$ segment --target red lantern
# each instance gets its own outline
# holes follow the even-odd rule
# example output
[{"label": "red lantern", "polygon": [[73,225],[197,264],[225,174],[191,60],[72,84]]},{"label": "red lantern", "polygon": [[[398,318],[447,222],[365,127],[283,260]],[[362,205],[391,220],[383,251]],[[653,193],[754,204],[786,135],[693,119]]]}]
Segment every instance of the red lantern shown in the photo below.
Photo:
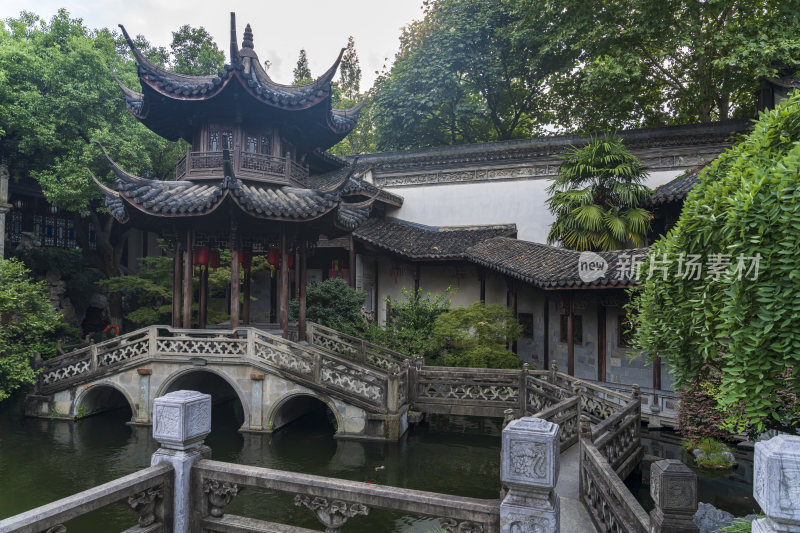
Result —
[{"label": "red lantern", "polygon": [[251,268],[252,262],[252,253],[248,251],[240,251],[240,263],[243,269],[248,270]]},{"label": "red lantern", "polygon": [[194,250],[193,257],[193,265],[195,266],[199,265],[204,266],[209,264],[210,251],[208,246],[201,246]]},{"label": "red lantern", "polygon": [[219,250],[212,250],[209,255],[209,264],[211,268],[215,269],[219,268],[220,264],[220,254]]},{"label": "red lantern", "polygon": [[271,267],[276,268],[278,267],[280,260],[280,256],[279,252],[277,248],[272,247],[268,249],[267,260]]}]

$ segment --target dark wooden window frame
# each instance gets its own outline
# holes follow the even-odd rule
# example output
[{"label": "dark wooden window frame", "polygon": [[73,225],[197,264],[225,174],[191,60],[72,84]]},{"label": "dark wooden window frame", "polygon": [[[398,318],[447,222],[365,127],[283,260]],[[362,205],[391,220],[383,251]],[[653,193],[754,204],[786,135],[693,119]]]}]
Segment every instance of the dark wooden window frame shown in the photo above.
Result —
[{"label": "dark wooden window frame", "polygon": [[[583,345],[582,324],[582,315],[573,314],[573,330],[574,344],[579,345]],[[567,333],[568,325],[567,327],[568,314],[560,314],[560,327],[559,342],[567,344]]]}]

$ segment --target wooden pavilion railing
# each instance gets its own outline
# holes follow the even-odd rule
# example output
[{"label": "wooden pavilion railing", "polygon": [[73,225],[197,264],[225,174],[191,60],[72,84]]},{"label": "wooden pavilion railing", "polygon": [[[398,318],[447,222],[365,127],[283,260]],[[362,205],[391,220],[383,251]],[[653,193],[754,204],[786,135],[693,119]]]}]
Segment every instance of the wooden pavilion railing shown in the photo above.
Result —
[{"label": "wooden pavilion railing", "polygon": [[[235,173],[238,178],[282,184],[304,186],[310,173],[307,168],[293,161],[291,157],[283,157],[244,151],[240,149],[233,149],[231,153],[231,162]],[[195,151],[187,150],[186,154],[179,159],[176,165],[176,180],[213,179],[222,179],[223,165],[223,151]]]}]

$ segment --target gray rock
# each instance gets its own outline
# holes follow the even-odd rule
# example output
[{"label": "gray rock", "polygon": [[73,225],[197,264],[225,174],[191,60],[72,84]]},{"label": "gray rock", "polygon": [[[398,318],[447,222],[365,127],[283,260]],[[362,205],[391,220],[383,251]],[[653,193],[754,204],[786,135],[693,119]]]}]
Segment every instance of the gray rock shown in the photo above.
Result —
[{"label": "gray rock", "polygon": [[699,449],[694,449],[692,452],[692,453],[695,458],[699,458],[705,455],[705,453],[703,450]]},{"label": "gray rock", "polygon": [[718,509],[712,505],[707,503],[699,502],[697,511],[694,516],[693,520],[699,529],[700,533],[714,533],[718,531],[722,528],[731,524],[735,518],[731,513]]},{"label": "gray rock", "polygon": [[727,452],[722,452],[722,456],[726,458],[731,464],[733,466],[737,466],[738,464],[733,453],[729,452],[725,451]]}]

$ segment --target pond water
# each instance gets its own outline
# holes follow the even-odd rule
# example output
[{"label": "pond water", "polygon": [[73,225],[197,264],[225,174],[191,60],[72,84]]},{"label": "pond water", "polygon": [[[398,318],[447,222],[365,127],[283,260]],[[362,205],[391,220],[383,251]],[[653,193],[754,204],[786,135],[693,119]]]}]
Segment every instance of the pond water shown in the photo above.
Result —
[{"label": "pond water", "polygon": [[[401,442],[389,444],[337,440],[332,437],[334,430],[325,411],[308,415],[271,436],[238,433],[238,401],[214,406],[212,417],[212,432],[206,440],[214,459],[224,461],[479,498],[497,498],[499,492],[500,420],[462,417],[433,417],[428,423],[415,427]],[[151,428],[125,425],[131,413],[124,409],[73,422],[23,418],[23,397],[17,397],[0,404],[0,518],[4,518],[147,467],[157,445],[150,436]],[[320,530],[321,526],[311,511],[294,506],[292,497],[245,490],[225,509],[231,513]],[[348,521],[347,532],[399,531],[423,532],[435,529],[439,525],[433,520],[372,509],[368,516],[358,516]],[[69,523],[68,530],[95,533],[123,530],[135,524],[135,514],[118,504]]]},{"label": "pond water", "polygon": [[[501,420],[469,417],[430,417],[425,423],[415,427],[397,444],[334,440],[330,417],[323,411],[308,415],[271,436],[238,433],[241,405],[236,401],[215,405],[212,415],[212,432],[206,440],[217,460],[477,498],[498,498]],[[157,446],[150,436],[151,427],[129,426],[130,412],[127,408],[73,422],[24,418],[22,395],[0,404],[0,519],[12,515],[145,468]],[[752,497],[752,455],[737,454],[738,468],[713,475],[698,470],[699,499],[739,516],[759,511]],[[308,509],[295,507],[291,496],[244,490],[226,509],[230,513],[320,530],[320,524]],[[369,515],[352,518],[345,529],[354,533],[384,531],[424,533],[438,528],[433,520],[372,509]],[[135,524],[134,514],[118,504],[69,523],[68,530],[95,533],[120,531]],[[646,454],[688,461],[677,437],[670,431],[642,433]],[[648,486],[637,471],[625,482],[648,512],[652,507]]]},{"label": "pond water", "polygon": [[[690,466],[698,474],[698,501],[711,504],[736,516],[743,516],[760,513],[760,508],[753,498],[753,453],[735,449],[734,454],[739,465],[732,469],[712,471],[697,468],[687,452],[680,446],[680,436],[669,430],[655,431],[649,432],[643,428],[642,433],[642,442],[645,455],[652,455],[665,459],[677,459]],[[636,471],[625,481],[628,487],[648,512],[653,508],[653,502],[649,494],[649,483],[643,483],[641,473]]]}]

